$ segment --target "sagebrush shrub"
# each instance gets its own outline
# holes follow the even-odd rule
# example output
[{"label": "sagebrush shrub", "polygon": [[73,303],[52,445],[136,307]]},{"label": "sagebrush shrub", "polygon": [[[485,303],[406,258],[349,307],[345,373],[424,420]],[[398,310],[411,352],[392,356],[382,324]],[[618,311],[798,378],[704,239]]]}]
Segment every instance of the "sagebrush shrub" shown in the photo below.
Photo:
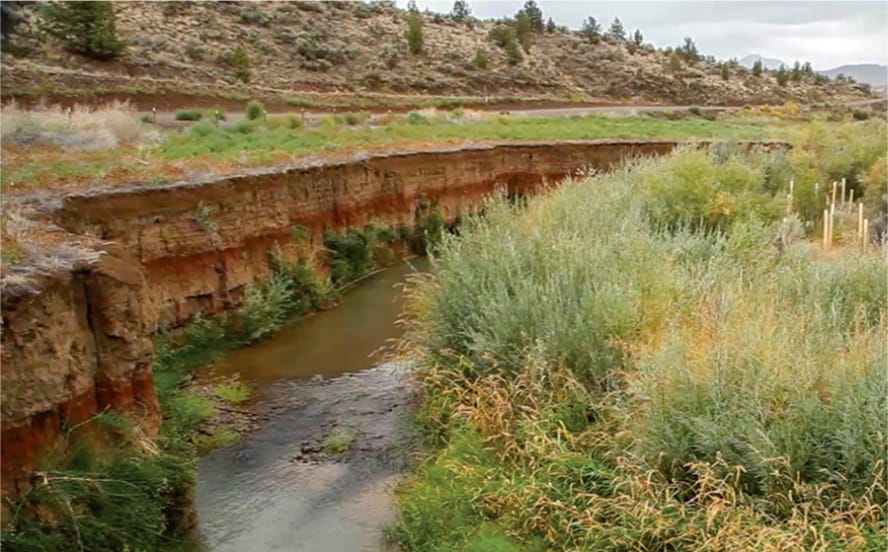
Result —
[{"label": "sagebrush shrub", "polygon": [[254,100],[247,103],[245,115],[248,120],[253,121],[258,119],[262,117],[265,113],[265,109],[262,103]]}]

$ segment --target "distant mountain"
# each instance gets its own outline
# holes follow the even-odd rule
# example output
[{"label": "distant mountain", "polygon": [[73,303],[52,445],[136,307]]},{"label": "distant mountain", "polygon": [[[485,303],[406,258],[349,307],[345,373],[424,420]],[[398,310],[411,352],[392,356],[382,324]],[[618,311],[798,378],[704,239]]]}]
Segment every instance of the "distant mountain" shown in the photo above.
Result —
[{"label": "distant mountain", "polygon": [[837,75],[842,74],[847,77],[851,77],[857,82],[869,84],[873,86],[888,85],[888,66],[875,64],[850,64],[823,71],[817,72],[834,79]]},{"label": "distant mountain", "polygon": [[752,68],[755,62],[761,60],[765,69],[778,69],[782,65],[790,66],[779,59],[761,57],[763,56],[756,54],[750,54],[739,60],[739,64],[747,68]]}]

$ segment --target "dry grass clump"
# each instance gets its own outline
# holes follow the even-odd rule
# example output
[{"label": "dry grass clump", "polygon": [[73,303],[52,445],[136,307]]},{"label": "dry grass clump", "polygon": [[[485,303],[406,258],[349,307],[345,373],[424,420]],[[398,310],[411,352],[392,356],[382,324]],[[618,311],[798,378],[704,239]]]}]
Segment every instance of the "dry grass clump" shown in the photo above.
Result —
[{"label": "dry grass clump", "polygon": [[96,108],[81,105],[77,105],[70,109],[58,105],[44,106],[31,110],[21,109],[13,103],[3,107],[0,113],[0,126],[3,143],[24,146],[52,145],[86,151],[94,151],[110,149],[120,146],[133,146],[150,144],[158,141],[160,136],[157,130],[140,121],[138,114],[129,103],[115,101]]},{"label": "dry grass clump", "polygon": [[[764,154],[682,151],[662,161],[640,161],[617,173],[567,185],[524,208],[491,204],[484,219],[469,219],[457,238],[443,241],[433,275],[415,281],[411,293],[405,351],[421,356],[424,394],[419,420],[423,435],[436,450],[400,489],[401,521],[390,531],[407,550],[870,550],[885,548],[885,412],[888,405],[885,336],[888,325],[888,271],[882,258],[848,249],[826,255],[805,242],[776,239],[785,224],[772,208]],[[696,208],[734,197],[730,217],[709,221]],[[703,180],[699,195],[664,192]]]}]

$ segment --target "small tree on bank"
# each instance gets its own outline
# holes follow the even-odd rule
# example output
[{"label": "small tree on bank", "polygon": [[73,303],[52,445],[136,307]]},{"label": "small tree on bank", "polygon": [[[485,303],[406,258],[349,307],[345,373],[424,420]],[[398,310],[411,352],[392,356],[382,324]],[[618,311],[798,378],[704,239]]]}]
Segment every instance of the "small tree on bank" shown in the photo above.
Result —
[{"label": "small tree on bank", "polygon": [[51,2],[40,6],[41,22],[40,26],[44,32],[62,41],[67,49],[94,59],[103,61],[112,59],[120,55],[125,47],[125,42],[118,38],[116,31],[114,8],[111,2],[103,1],[90,2],[86,1],[70,2]]}]

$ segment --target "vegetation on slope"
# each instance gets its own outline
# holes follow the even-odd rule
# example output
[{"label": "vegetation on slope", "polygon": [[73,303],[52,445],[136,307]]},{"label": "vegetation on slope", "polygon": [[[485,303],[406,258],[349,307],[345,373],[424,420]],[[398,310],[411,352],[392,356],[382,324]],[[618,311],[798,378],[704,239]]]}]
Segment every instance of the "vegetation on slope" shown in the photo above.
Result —
[{"label": "vegetation on slope", "polygon": [[[616,173],[571,183],[522,207],[491,205],[484,218],[466,220],[458,238],[442,241],[432,275],[416,280],[412,289],[405,353],[419,356],[423,398],[418,421],[431,452],[399,490],[401,520],[389,532],[407,550],[872,550],[885,548],[885,438],[883,416],[886,406],[886,264],[880,257],[849,247],[827,254],[802,239],[805,225],[794,216],[785,219],[785,165],[798,172],[807,160],[828,168],[848,150],[859,152],[884,143],[884,131],[850,137],[844,146],[821,142],[798,153],[743,154],[723,148],[681,151],[666,159],[637,162]],[[873,160],[848,154],[862,174]],[[825,150],[839,155],[818,159]]]},{"label": "vegetation on slope", "polygon": [[[693,104],[781,102],[791,99],[808,101],[866,94],[861,84],[829,81],[801,68],[786,79],[772,71],[751,72],[732,60],[718,61],[699,52],[690,37],[678,45],[653,45],[644,41],[642,30],[627,32],[617,20],[603,33],[598,22],[575,32],[553,23],[545,26],[545,5],[530,1],[512,17],[493,22],[474,19],[467,4],[448,15],[398,9],[393,2],[118,2],[95,4],[113,7],[111,52],[115,54],[120,40],[127,44],[113,66],[60,53],[62,49],[91,53],[66,33],[58,43],[46,40],[47,21],[27,5],[18,10],[18,25],[4,37],[3,87],[28,87],[33,95],[65,92],[87,96],[96,88],[141,90],[158,85],[175,94],[187,89],[206,96],[209,89],[245,92],[262,90],[343,92],[382,91],[401,93],[486,96],[539,94],[571,101],[608,100]],[[81,1],[50,4],[79,5],[78,13],[88,9]],[[34,89],[36,83],[51,83],[48,89]]]}]

